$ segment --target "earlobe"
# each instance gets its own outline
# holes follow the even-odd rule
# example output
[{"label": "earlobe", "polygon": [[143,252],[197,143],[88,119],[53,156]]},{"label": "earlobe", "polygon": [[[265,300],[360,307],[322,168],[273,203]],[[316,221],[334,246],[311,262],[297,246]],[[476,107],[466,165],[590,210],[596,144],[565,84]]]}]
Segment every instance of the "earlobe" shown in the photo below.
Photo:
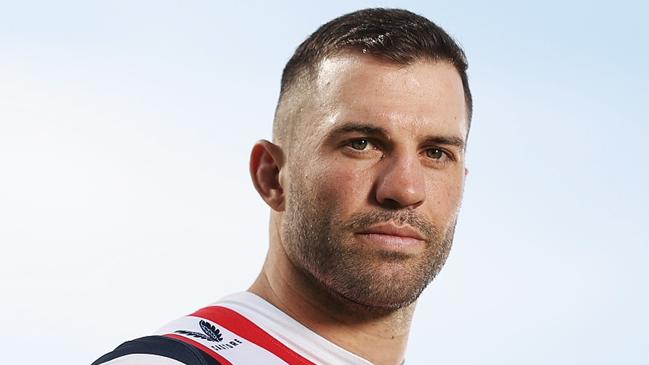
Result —
[{"label": "earlobe", "polygon": [[253,184],[262,198],[273,210],[280,211],[284,211],[284,196],[279,173],[284,163],[284,159],[283,152],[280,147],[266,140],[259,140],[253,147],[250,159],[250,172]]}]

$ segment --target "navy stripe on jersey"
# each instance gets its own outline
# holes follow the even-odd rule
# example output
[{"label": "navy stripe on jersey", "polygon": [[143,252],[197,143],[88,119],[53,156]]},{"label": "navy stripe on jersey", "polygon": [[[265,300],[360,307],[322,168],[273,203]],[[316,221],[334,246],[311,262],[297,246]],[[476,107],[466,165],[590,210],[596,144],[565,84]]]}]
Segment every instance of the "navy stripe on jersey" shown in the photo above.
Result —
[{"label": "navy stripe on jersey", "polygon": [[159,355],[179,361],[187,365],[221,365],[216,360],[202,351],[181,341],[161,336],[146,336],[122,344],[113,351],[104,355],[91,364],[94,365],[99,365],[119,357],[132,354],[148,354]]}]

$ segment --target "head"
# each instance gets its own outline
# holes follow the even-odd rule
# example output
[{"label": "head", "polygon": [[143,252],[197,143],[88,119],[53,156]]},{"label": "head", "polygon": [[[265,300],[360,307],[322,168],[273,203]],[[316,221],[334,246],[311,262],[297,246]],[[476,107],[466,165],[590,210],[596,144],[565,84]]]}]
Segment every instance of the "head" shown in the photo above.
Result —
[{"label": "head", "polygon": [[472,104],[466,73],[467,63],[463,52],[445,32],[427,19],[403,10],[369,9],[345,15],[325,24],[300,45],[284,69],[280,95],[275,117],[273,143],[262,141],[252,150],[251,169],[256,188],[272,209],[271,230],[275,230],[276,243],[298,272],[328,292],[368,308],[392,310],[412,304],[442,267],[450,250],[465,179],[464,152],[470,124]]},{"label": "head", "polygon": [[318,75],[319,67],[323,60],[344,53],[364,54],[394,65],[407,65],[418,61],[447,62],[455,68],[462,82],[467,113],[466,121],[469,128],[472,117],[472,97],[468,82],[467,70],[468,64],[464,52],[452,38],[441,28],[426,18],[402,9],[362,9],[342,16],[323,25],[307,38],[297,49],[286,65],[282,73],[280,93],[273,125],[273,141],[287,147],[296,139],[294,134],[303,126],[309,127],[300,113],[310,102],[310,92]]}]

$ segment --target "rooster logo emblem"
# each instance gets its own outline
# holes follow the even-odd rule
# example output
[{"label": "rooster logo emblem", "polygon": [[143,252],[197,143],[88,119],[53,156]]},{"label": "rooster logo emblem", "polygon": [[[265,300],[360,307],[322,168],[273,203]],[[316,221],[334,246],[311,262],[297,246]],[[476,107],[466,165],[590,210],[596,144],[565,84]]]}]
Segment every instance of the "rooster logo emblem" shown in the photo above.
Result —
[{"label": "rooster logo emblem", "polygon": [[204,339],[208,341],[217,342],[221,342],[223,339],[220,330],[206,321],[202,320],[199,323],[199,324],[203,333],[201,333],[190,331],[180,330],[174,331],[177,333],[198,338]]}]

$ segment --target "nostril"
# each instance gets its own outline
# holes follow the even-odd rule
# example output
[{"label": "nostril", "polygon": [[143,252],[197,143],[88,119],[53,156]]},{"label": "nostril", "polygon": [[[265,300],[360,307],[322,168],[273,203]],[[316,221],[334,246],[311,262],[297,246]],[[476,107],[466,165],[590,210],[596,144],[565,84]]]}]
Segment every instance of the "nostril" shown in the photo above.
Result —
[{"label": "nostril", "polygon": [[381,205],[384,209],[395,210],[399,209],[403,207],[398,201],[394,199],[387,198],[382,201],[381,200]]}]

